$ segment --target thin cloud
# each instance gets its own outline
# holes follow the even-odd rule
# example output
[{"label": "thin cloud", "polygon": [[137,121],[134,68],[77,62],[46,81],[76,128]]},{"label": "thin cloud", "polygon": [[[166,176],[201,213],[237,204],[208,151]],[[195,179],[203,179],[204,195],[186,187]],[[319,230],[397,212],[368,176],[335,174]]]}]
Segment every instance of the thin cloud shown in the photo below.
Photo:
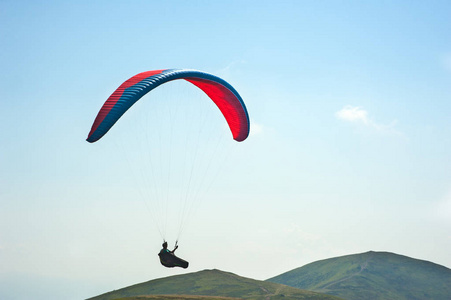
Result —
[{"label": "thin cloud", "polygon": [[232,71],[233,71],[239,67],[239,65],[246,64],[246,61],[244,60],[237,60],[230,63],[226,66],[224,68],[220,69],[215,72],[218,76],[227,78],[230,77]]},{"label": "thin cloud", "polygon": [[394,120],[388,124],[383,124],[376,122],[369,117],[369,113],[364,109],[360,107],[348,105],[343,108],[335,113],[336,118],[343,121],[353,123],[374,129],[378,132],[399,135],[403,134],[395,128],[396,125],[398,120]]},{"label": "thin cloud", "polygon": [[451,72],[451,53],[448,53],[442,56],[442,64],[445,69]]},{"label": "thin cloud", "polygon": [[252,136],[259,135],[263,133],[264,129],[263,125],[256,123],[251,120],[250,131],[250,135]]},{"label": "thin cloud", "polygon": [[349,105],[347,106],[346,106],[335,114],[338,119],[350,122],[360,122],[366,125],[370,124],[368,117],[368,112],[363,109],[359,107],[353,107]]}]

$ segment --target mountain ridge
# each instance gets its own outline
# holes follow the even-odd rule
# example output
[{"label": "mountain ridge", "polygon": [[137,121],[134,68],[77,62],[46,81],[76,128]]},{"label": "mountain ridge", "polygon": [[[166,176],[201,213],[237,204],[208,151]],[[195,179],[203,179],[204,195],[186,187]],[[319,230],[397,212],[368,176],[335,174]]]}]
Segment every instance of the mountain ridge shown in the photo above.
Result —
[{"label": "mountain ridge", "polygon": [[193,299],[188,297],[198,296],[198,299],[228,299],[243,299],[256,300],[260,299],[271,300],[279,299],[332,300],[338,300],[342,298],[310,291],[306,291],[296,288],[280,284],[243,277],[237,275],[233,273],[212,269],[214,270],[205,270],[192,273],[161,278],[133,285],[128,287],[113,291],[88,299],[89,300],[134,299],[143,298],[148,295],[158,296],[164,295],[168,298],[173,297],[177,299]]},{"label": "mountain ridge", "polygon": [[107,300],[114,299],[129,300],[162,299],[185,300],[226,300],[247,299],[252,300],[262,299],[266,300],[287,299],[333,300],[340,299],[354,300],[367,299],[389,300],[396,299],[405,300],[434,299],[451,299],[451,269],[429,261],[416,259],[389,252],[382,252],[371,251],[363,253],[354,254],[320,260],[308,264],[263,281],[242,277],[230,272],[213,269],[155,279],[103,294],[88,300]]},{"label": "mountain ridge", "polygon": [[364,253],[341,256],[317,261],[270,278],[266,281],[279,283],[299,288],[342,297],[349,300],[362,299],[451,299],[451,270],[443,266],[428,261],[416,259],[389,252],[382,252],[370,251]]}]

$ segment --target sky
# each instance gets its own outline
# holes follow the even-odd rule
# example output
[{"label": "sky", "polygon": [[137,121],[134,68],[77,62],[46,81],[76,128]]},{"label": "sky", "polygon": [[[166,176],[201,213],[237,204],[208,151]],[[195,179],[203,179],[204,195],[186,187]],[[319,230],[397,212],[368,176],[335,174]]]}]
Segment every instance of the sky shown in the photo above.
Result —
[{"label": "sky", "polygon": [[[261,281],[317,260],[369,251],[387,251],[433,262],[451,268],[451,76],[451,3],[447,1],[44,1],[0,1],[0,299],[83,299],[151,279],[215,268]],[[205,71],[225,79],[242,95],[252,123],[248,140],[219,148],[226,154],[215,165],[202,194],[179,241],[178,255],[191,263],[187,270],[162,268],[156,255],[161,247],[162,237],[156,224],[153,197],[138,191],[168,186],[163,193],[178,193],[182,183],[156,183],[148,178],[164,178],[168,174],[151,167],[151,174],[137,175],[151,184],[144,188],[132,175],[145,159],[128,151],[143,137],[133,129],[147,122],[140,112],[153,112],[150,129],[169,119],[158,108],[169,94],[197,99],[179,104],[187,114],[158,128],[159,136],[167,136],[173,128],[189,130],[186,121],[205,103],[205,115],[213,118],[197,126],[214,127],[219,136],[232,140],[220,113],[205,100],[197,107],[199,91],[192,87],[168,84],[132,108],[101,141],[91,144],[85,141],[98,110],[111,93],[124,81],[139,72],[171,68],[189,68]],[[183,146],[171,147],[170,168],[176,174],[187,149]],[[166,152],[161,140],[151,136],[143,154],[153,158],[154,151]],[[201,138],[196,142],[203,150],[210,140]],[[170,212],[168,222],[177,222],[177,214]],[[174,236],[167,235],[170,248],[174,246]]]}]

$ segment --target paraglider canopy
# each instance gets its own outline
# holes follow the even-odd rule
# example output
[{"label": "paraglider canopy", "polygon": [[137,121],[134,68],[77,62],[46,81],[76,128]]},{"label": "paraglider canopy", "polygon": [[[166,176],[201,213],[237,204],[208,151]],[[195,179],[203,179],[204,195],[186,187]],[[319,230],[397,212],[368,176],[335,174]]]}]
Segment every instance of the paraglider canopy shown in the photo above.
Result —
[{"label": "paraglider canopy", "polygon": [[221,111],[227,122],[232,133],[233,137],[236,141],[242,141],[246,139],[249,134],[249,129],[250,125],[247,111],[243,101],[237,91],[229,84],[224,80],[211,74],[195,70],[177,69],[168,69],[166,70],[158,70],[143,72],[132,77],[119,86],[116,90],[107,100],[99,112],[93,124],[87,139],[88,142],[95,142],[104,136],[125,112],[137,101],[146,94],[160,85],[173,80],[183,79],[193,84],[205,92]]}]

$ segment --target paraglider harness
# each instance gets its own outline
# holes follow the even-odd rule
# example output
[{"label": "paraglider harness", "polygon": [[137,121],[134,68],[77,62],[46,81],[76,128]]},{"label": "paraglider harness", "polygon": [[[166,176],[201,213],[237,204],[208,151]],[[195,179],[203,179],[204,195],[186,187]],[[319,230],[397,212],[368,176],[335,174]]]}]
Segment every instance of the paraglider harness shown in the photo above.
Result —
[{"label": "paraglider harness", "polygon": [[[178,248],[178,244],[177,246],[178,241],[177,240],[173,251],[169,251],[167,248],[167,243],[165,240],[163,244],[163,249],[160,251],[158,255],[160,259],[161,264],[166,267],[170,268],[177,267],[187,268],[189,264],[188,262],[174,255],[174,251]],[[166,243],[166,247],[164,246]]]}]

